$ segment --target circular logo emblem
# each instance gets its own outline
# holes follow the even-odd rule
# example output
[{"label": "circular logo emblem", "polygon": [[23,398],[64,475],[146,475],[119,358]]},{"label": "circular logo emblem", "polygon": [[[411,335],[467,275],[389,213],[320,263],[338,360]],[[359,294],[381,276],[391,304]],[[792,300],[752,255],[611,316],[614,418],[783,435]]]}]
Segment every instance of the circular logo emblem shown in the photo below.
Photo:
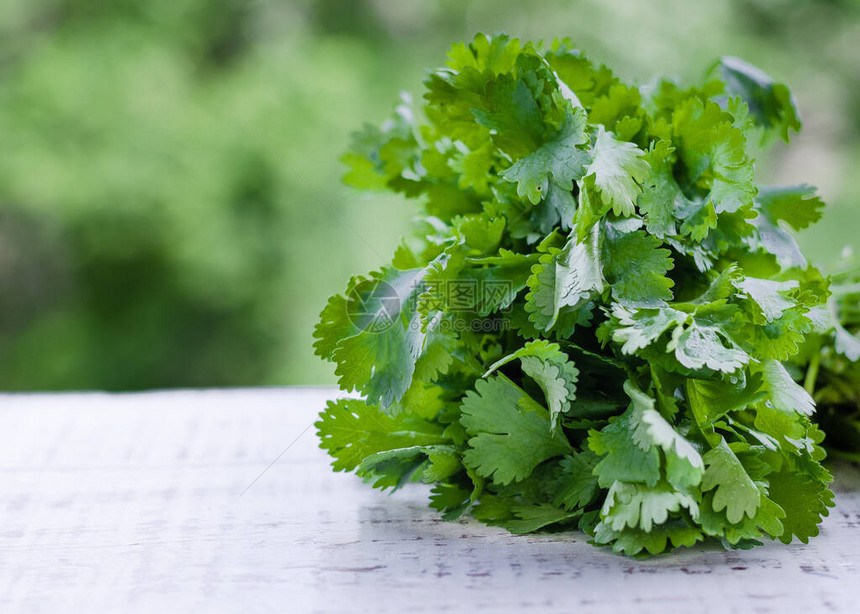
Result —
[{"label": "circular logo emblem", "polygon": [[365,332],[378,333],[387,330],[393,326],[400,312],[401,306],[400,298],[393,285],[381,280],[365,280],[355,285],[347,294],[346,303],[347,317],[356,327]]}]

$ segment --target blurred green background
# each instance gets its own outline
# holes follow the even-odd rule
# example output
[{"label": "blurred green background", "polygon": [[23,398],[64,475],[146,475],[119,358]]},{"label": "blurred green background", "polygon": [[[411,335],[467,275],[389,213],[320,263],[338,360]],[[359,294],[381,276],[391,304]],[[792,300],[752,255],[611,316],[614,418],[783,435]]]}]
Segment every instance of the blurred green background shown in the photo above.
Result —
[{"label": "blurred green background", "polygon": [[857,245],[860,144],[860,0],[743,0],[707,2],[612,0],[526,2],[362,0],[221,1],[189,0],[2,0],[0,14],[0,388],[8,390],[96,389],[123,390],[162,387],[333,383],[331,369],[312,355],[312,327],[328,295],[341,291],[350,275],[377,267],[388,257],[418,205],[392,197],[352,193],[341,185],[339,158],[353,129],[385,118],[401,89],[419,95],[425,69],[443,64],[450,42],[472,38],[477,31],[505,31],[527,40],[569,35],[585,52],[643,84],[661,73],[694,78],[718,55],[741,55],[793,89],[804,119],[804,131],[789,148],[780,147],[758,165],[764,181],[817,184],[830,206],[823,223],[800,238],[814,260],[825,265],[846,245]]}]

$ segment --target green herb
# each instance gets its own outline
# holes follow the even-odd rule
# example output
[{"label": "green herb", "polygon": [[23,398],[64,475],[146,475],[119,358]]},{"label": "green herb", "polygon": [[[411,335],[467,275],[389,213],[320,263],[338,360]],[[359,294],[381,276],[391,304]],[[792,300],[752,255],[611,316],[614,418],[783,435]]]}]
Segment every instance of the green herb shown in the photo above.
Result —
[{"label": "green herb", "polygon": [[760,188],[754,183],[754,156],[801,125],[789,91],[739,59],[723,58],[690,88],[665,79],[648,88],[627,84],[562,41],[547,48],[480,34],[472,43],[453,46],[447,66],[430,74],[419,109],[404,99],[389,122],[356,135],[345,180],[356,187],[389,189],[421,200],[425,212],[385,269],[352,280],[345,294],[331,298],[316,330],[318,354],[335,362],[341,388],[365,398],[331,401],[317,424],[323,447],[334,457],[334,469],[354,471],[377,487],[395,489],[411,481],[433,484],[430,504],[448,520],[466,514],[517,533],[580,528],[597,543],[628,554],[655,553],[714,539],[728,548],[747,548],[765,538],[808,541],[832,502],[820,430],[810,419],[813,400],[782,363],[793,360],[808,334],[824,331],[821,313],[829,294],[828,281],[804,259],[791,234],[818,220],[822,203],[807,186]]},{"label": "green herb", "polygon": [[818,311],[822,321],[819,331],[809,337],[789,366],[795,376],[812,396],[817,407],[815,419],[827,434],[826,446],[832,455],[860,463],[860,336],[860,267],[855,258],[848,256],[831,276],[831,295],[826,308]]}]

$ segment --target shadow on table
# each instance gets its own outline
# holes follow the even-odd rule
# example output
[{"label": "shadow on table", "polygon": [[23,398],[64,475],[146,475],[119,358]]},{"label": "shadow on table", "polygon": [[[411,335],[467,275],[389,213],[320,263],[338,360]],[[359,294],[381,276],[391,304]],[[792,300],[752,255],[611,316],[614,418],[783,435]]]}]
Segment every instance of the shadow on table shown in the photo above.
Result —
[{"label": "shadow on table", "polygon": [[725,550],[713,542],[680,549],[670,554],[655,557],[633,558],[614,553],[610,549],[592,546],[587,535],[579,531],[514,535],[501,528],[488,526],[468,517],[450,522],[442,520],[435,511],[427,507],[419,488],[416,492],[401,492],[379,500],[378,504],[363,505],[359,512],[361,548],[371,557],[378,557],[380,552],[399,560],[414,558],[428,568],[437,568],[444,573],[453,573],[452,568],[466,574],[480,574],[498,570],[500,565],[516,575],[525,574],[580,576],[584,562],[608,572],[631,573],[646,573],[675,568],[684,573],[740,572],[754,565],[760,569],[773,561],[777,550],[787,547],[777,542],[769,542],[751,550]]}]

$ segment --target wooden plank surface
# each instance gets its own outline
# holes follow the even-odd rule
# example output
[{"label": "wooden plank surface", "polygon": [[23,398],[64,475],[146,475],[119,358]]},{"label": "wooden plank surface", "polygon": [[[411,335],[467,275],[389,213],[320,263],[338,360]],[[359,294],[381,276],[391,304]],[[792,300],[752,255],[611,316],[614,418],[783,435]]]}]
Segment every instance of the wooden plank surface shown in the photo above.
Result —
[{"label": "wooden plank surface", "polygon": [[860,604],[860,472],[847,465],[837,466],[837,506],[825,523],[821,536],[807,546],[770,544],[747,552],[698,548],[644,561],[628,559],[588,545],[581,534],[517,537],[470,520],[444,523],[426,505],[426,490],[417,486],[391,496],[373,491],[351,475],[330,473],[327,457],[317,448],[312,421],[326,399],[337,393],[330,389],[270,389],[260,390],[163,392],[142,394],[9,395],[0,397],[0,612],[354,612],[650,612],[669,613],[748,612],[859,612]]}]

